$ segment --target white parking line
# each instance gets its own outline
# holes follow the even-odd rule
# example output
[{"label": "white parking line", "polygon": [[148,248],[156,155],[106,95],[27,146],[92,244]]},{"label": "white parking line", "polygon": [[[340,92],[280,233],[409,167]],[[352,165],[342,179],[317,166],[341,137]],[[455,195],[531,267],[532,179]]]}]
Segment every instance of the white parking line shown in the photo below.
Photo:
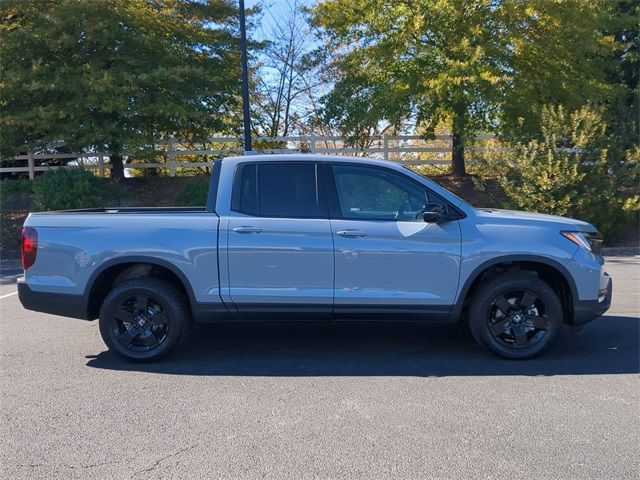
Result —
[{"label": "white parking line", "polygon": [[3,299],[17,294],[19,292],[15,291],[17,292],[14,292],[0,296],[0,299]]}]

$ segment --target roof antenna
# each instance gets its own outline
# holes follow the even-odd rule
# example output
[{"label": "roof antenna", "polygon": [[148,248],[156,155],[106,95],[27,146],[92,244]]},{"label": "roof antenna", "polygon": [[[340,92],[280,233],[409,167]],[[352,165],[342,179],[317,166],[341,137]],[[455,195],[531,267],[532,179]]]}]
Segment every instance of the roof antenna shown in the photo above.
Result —
[{"label": "roof antenna", "polygon": [[252,154],[252,150],[251,125],[249,99],[248,73],[246,35],[245,10],[244,0],[239,0],[240,28],[240,43],[241,53],[242,75],[242,89],[243,111],[244,148],[245,155]]}]

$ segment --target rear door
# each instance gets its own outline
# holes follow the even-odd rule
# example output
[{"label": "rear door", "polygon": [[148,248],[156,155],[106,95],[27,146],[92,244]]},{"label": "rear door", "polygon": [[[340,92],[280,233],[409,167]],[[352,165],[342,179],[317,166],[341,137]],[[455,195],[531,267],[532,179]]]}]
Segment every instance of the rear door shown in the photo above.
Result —
[{"label": "rear door", "polygon": [[257,313],[264,317],[265,313],[272,312],[280,316],[285,313],[296,314],[300,313],[326,315],[330,314],[333,300],[333,243],[327,211],[321,164],[313,162],[262,162],[242,163],[236,167],[228,227],[227,251],[229,296],[241,314]]},{"label": "rear door", "polygon": [[339,314],[377,312],[387,315],[392,313],[438,316],[447,316],[454,301],[458,285],[460,265],[461,233],[457,220],[440,223],[425,223],[421,214],[423,207],[430,202],[441,202],[444,209],[453,208],[416,181],[396,171],[387,168],[335,162],[327,164],[328,199],[335,249],[335,312]]}]

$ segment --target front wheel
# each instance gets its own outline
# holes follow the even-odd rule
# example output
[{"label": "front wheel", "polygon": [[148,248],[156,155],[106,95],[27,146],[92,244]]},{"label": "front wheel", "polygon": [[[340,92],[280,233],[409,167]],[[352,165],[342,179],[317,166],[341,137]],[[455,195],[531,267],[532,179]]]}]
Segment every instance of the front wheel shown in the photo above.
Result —
[{"label": "front wheel", "polygon": [[99,320],[100,333],[106,345],[117,354],[130,361],[155,361],[168,354],[185,341],[188,333],[190,324],[187,305],[182,295],[166,282],[155,278],[140,278],[127,281],[115,287],[107,296],[100,309]]},{"label": "front wheel", "polygon": [[533,274],[521,272],[500,274],[484,282],[472,300],[468,313],[470,330],[478,343],[503,357],[514,359],[527,359],[539,355],[548,349],[555,340],[563,322],[563,311],[561,303],[557,295],[549,285]]}]

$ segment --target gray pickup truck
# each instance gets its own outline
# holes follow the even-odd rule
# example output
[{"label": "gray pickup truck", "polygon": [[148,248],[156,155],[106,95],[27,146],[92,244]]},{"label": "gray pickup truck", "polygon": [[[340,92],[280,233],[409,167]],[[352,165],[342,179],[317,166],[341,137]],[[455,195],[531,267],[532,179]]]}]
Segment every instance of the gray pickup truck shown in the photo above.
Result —
[{"label": "gray pickup truck", "polygon": [[542,214],[474,208],[433,182],[395,163],[369,159],[307,155],[229,157],[215,162],[206,206],[201,208],[122,208],[33,213],[27,218],[23,232],[23,276],[18,283],[19,298],[26,309],[89,320],[98,318],[102,336],[109,349],[129,360],[148,361],[163,357],[184,342],[193,323],[303,320],[330,320],[467,322],[474,337],[483,346],[507,358],[524,359],[540,354],[552,344],[563,324],[578,328],[605,312],[611,302],[611,282],[600,253],[603,238],[592,225],[581,221]]}]

